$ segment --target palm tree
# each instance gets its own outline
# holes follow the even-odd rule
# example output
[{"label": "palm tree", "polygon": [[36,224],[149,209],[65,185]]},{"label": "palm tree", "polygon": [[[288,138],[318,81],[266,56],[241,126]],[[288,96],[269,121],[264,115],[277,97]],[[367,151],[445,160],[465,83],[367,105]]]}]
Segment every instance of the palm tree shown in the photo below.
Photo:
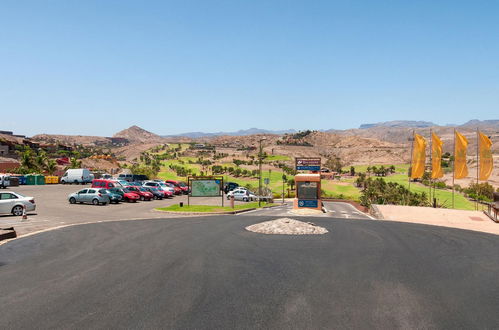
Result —
[{"label": "palm tree", "polygon": [[28,170],[32,170],[34,166],[33,154],[31,148],[27,147],[26,147],[24,151],[19,152],[20,156],[20,160],[21,166],[27,169]]},{"label": "palm tree", "polygon": [[41,150],[36,156],[34,160],[35,162],[35,164],[39,171],[43,171],[46,166],[48,159],[47,155],[45,151]]},{"label": "palm tree", "polygon": [[45,170],[49,173],[47,174],[53,175],[53,174],[57,168],[57,163],[56,161],[52,159],[48,159],[45,165]]},{"label": "palm tree", "polygon": [[69,167],[72,168],[80,168],[82,164],[81,160],[79,160],[76,158],[70,158],[70,163]]}]

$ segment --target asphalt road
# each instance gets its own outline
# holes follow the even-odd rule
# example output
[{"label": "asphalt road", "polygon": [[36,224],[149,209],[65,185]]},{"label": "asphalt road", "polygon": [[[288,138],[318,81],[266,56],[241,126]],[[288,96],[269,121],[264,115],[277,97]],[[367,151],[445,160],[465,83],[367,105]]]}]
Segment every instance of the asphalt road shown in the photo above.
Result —
[{"label": "asphalt road", "polygon": [[[371,219],[372,221],[373,218],[366,214],[356,209],[355,207],[348,203],[342,202],[324,202],[324,209],[327,211],[323,214],[319,215],[321,217],[331,217],[339,219],[349,219],[353,220],[358,219],[365,219],[363,220]],[[297,215],[292,212],[292,203],[288,202],[284,204],[280,204],[280,201],[275,201],[279,206],[255,211],[247,214],[249,215],[254,215],[258,216],[262,215],[267,216],[289,216],[300,217],[300,215]]]},{"label": "asphalt road", "polygon": [[499,236],[440,227],[367,220],[349,221],[325,217],[299,219],[313,222],[328,229],[329,234],[313,236],[293,236],[263,235],[246,231],[243,227],[272,218],[263,216],[232,216],[113,222],[74,226],[19,239],[0,246],[0,329],[35,328],[39,329],[116,328],[230,329],[387,329],[402,328],[477,329],[496,328],[499,323]]},{"label": "asphalt road", "polygon": [[[44,185],[42,186],[28,186],[10,187],[8,190],[16,191],[26,196],[34,197],[36,202],[37,207],[36,211],[28,214],[28,221],[22,222],[21,217],[17,217],[10,215],[0,215],[0,228],[4,228],[13,226],[19,235],[23,235],[31,232],[72,224],[113,220],[163,218],[167,215],[153,210],[158,207],[164,207],[181,202],[187,203],[187,196],[183,195],[168,199],[128,203],[112,204],[104,206],[97,206],[85,204],[69,204],[68,199],[69,194],[91,186],[89,185]],[[191,198],[192,204],[200,204],[221,205],[221,198]],[[226,205],[230,202],[223,200]],[[242,202],[236,202],[237,205]]]}]

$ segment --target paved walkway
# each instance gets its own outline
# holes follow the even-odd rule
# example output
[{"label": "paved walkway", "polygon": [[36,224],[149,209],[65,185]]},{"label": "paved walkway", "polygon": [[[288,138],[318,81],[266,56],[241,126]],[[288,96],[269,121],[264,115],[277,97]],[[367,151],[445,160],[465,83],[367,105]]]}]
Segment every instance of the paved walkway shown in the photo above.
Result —
[{"label": "paved walkway", "polygon": [[415,223],[433,225],[456,228],[484,232],[499,235],[499,224],[494,222],[481,211],[471,211],[424,207],[400,206],[390,205],[375,205],[381,214],[383,220],[387,220],[403,222]]}]

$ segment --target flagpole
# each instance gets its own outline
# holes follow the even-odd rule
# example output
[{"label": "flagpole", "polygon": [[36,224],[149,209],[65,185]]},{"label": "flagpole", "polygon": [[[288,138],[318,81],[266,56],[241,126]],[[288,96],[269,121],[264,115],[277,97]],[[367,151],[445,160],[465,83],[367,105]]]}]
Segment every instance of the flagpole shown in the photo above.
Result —
[{"label": "flagpole", "polygon": [[430,128],[430,169],[429,186],[429,196],[430,206],[432,203],[432,198],[431,193],[432,189],[432,174],[433,170],[432,157],[432,146],[433,142],[432,133],[432,128]]},{"label": "flagpole", "polygon": [[413,162],[413,152],[415,136],[415,131],[414,129],[412,133],[411,146],[411,159],[409,169],[408,187],[408,188],[410,192],[411,180],[412,172],[414,169],[412,168]]},{"label": "flagpole", "polygon": [[454,198],[455,190],[455,168],[456,150],[456,130],[454,127],[454,150],[453,152],[454,156],[453,165],[453,169],[452,188],[452,206],[453,210],[454,208],[455,200],[454,202],[455,196]]},{"label": "flagpole", "polygon": [[479,180],[479,149],[479,129],[477,126],[477,132],[476,130],[477,136],[477,167],[476,178],[477,188],[476,186],[477,191],[476,206],[476,210],[478,210],[478,194],[479,186],[478,188]]}]

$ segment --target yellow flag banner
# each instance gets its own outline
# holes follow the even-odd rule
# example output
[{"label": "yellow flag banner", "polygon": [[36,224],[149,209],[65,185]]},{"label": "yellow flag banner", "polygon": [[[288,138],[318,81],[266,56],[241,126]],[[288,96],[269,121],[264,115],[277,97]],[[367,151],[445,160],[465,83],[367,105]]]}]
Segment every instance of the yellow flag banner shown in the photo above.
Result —
[{"label": "yellow flag banner", "polygon": [[443,177],[443,172],[441,164],[442,160],[442,149],[443,143],[439,137],[434,133],[432,133],[432,169],[431,178],[433,179],[437,179]]},{"label": "yellow flag banner", "polygon": [[411,169],[411,178],[413,179],[422,177],[424,173],[425,168],[426,156],[426,140],[420,134],[414,134],[413,151]]},{"label": "yellow flag banner", "polygon": [[479,173],[479,179],[484,181],[488,179],[492,172],[493,168],[493,159],[491,151],[492,142],[487,136],[480,132],[479,135],[479,164],[480,168]]},{"label": "yellow flag banner", "polygon": [[454,167],[454,179],[460,179],[466,177],[468,174],[467,161],[466,156],[467,152],[468,140],[463,135],[456,131],[455,134]]}]

